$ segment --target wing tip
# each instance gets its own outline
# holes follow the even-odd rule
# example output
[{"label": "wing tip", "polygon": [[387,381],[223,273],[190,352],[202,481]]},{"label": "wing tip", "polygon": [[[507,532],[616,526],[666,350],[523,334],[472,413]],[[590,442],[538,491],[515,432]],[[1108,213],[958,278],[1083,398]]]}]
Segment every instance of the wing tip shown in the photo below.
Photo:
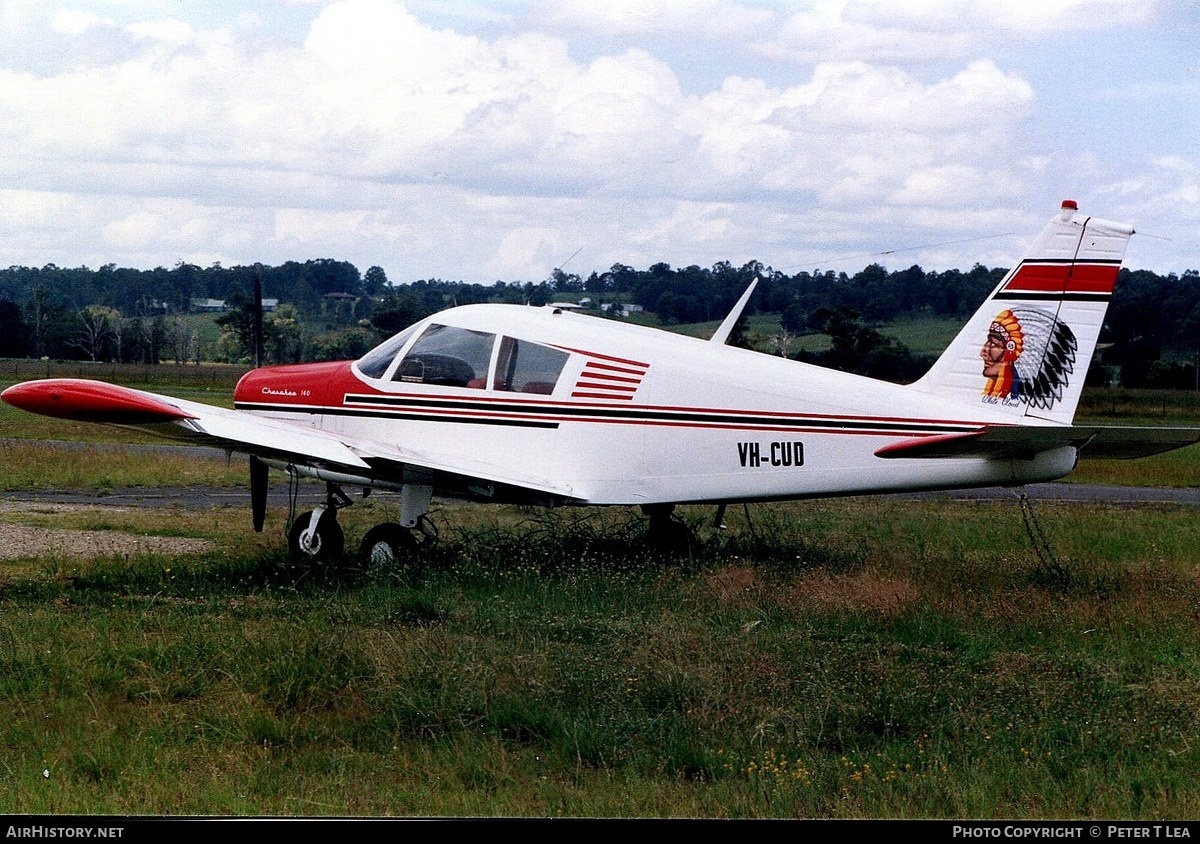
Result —
[{"label": "wing tip", "polygon": [[152,394],[95,380],[70,378],[53,378],[25,382],[8,387],[0,395],[0,399],[13,406],[26,411],[51,417],[71,420],[113,424],[141,424],[176,421],[191,418],[190,414]]}]

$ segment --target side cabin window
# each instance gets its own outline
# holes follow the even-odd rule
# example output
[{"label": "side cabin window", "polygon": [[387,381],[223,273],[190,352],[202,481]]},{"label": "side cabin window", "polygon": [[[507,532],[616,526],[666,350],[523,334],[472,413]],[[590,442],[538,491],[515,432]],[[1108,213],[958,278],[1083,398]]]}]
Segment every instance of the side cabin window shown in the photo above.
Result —
[{"label": "side cabin window", "polygon": [[552,393],[569,356],[566,352],[543,345],[504,336],[501,340],[493,386],[495,390],[545,394]]},{"label": "side cabin window", "polygon": [[483,389],[485,385],[494,339],[494,334],[447,326],[432,324],[427,327],[401,360],[393,375],[394,381]]}]

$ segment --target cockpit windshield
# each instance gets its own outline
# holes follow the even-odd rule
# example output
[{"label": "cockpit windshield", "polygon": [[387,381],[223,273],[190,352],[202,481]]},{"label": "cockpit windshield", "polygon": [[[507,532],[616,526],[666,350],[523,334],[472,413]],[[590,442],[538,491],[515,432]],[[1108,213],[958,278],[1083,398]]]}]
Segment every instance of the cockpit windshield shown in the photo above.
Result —
[{"label": "cockpit windshield", "polygon": [[481,389],[485,387],[495,335],[485,332],[431,323],[414,343],[393,373],[391,380]]},{"label": "cockpit windshield", "polygon": [[381,343],[371,350],[357,362],[357,368],[364,376],[374,379],[382,378],[398,352],[402,349],[415,332],[417,326],[413,325]]},{"label": "cockpit windshield", "polygon": [[544,345],[503,335],[497,344],[495,334],[429,322],[414,341],[419,325],[414,325],[377,346],[357,361],[357,369],[365,377],[377,380],[386,379],[394,383],[407,383],[514,392],[552,394],[569,357],[565,351]]}]

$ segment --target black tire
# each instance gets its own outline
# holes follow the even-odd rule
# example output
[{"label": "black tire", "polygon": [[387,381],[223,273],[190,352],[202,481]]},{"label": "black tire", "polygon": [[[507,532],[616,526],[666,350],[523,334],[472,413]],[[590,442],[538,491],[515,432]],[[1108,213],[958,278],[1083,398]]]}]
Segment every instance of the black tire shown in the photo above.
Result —
[{"label": "black tire", "polygon": [[394,523],[383,523],[371,528],[364,537],[360,545],[359,554],[360,561],[369,569],[403,568],[411,563],[419,547],[419,543],[411,530]]},{"label": "black tire", "polygon": [[657,553],[669,556],[680,557],[690,556],[694,552],[697,542],[696,537],[689,525],[676,515],[651,519],[646,535],[645,541],[648,548]]},{"label": "black tire", "polygon": [[328,509],[321,515],[310,543],[303,543],[303,535],[308,527],[313,511],[307,511],[296,518],[289,531],[288,538],[289,549],[294,559],[318,562],[329,562],[340,558],[344,550],[344,533],[332,509]]}]

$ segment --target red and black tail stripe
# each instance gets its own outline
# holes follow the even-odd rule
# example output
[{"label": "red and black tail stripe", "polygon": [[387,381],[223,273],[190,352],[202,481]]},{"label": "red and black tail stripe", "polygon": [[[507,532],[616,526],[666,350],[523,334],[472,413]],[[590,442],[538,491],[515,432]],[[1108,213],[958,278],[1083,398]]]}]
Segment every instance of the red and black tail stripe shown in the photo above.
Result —
[{"label": "red and black tail stripe", "polygon": [[1106,302],[1110,301],[1120,268],[1120,261],[1098,261],[1079,263],[1067,259],[1049,260],[1023,260],[1016,270],[998,290],[994,298],[1001,299],[1039,301],[1085,301]]}]

